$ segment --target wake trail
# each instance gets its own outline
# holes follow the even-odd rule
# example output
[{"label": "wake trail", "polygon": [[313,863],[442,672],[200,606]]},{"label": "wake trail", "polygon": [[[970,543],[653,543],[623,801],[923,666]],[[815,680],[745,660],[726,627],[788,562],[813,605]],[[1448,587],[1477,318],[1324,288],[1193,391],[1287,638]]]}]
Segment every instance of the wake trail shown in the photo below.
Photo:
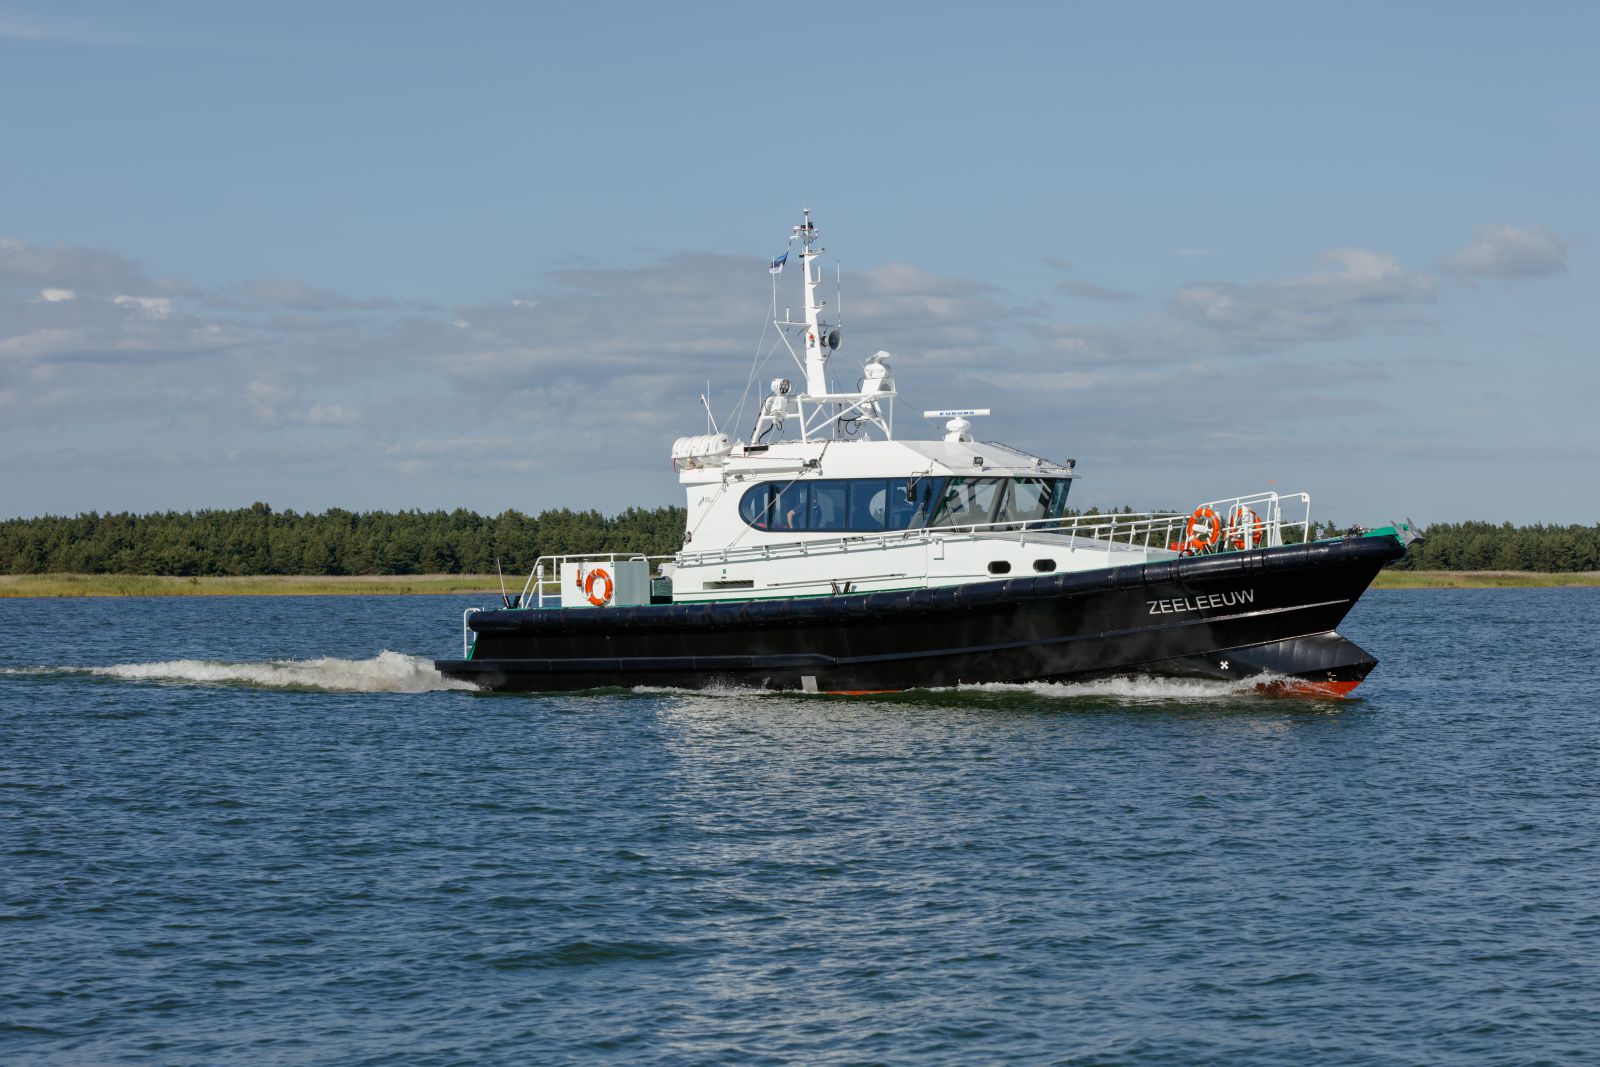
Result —
[{"label": "wake trail", "polygon": [[307,690],[347,693],[416,693],[449,690],[472,690],[477,688],[468,682],[446,678],[433,668],[431,659],[385,650],[368,659],[317,658],[304,660],[284,659],[249,662],[210,661],[189,659],[78,668],[9,669],[3,673],[24,674],[79,674],[136,682],[229,686],[286,690]]},{"label": "wake trail", "polygon": [[[1264,687],[1282,679],[1278,675],[1264,674],[1235,681],[1163,678],[1148,676],[1120,676],[1097,680],[1076,682],[965,683],[953,686],[918,687],[905,690],[852,698],[867,699],[886,697],[915,699],[919,694],[945,696],[963,694],[1027,695],[1065,700],[1106,698],[1137,701],[1200,701],[1261,695]],[[659,686],[635,686],[629,691],[638,695],[658,695],[747,698],[752,697],[793,698],[797,697],[838,696],[829,693],[807,694],[792,690],[772,690],[729,686],[695,689]]]},{"label": "wake trail", "polygon": [[1055,698],[1109,698],[1139,700],[1198,700],[1256,694],[1264,683],[1271,682],[1275,676],[1261,675],[1235,681],[1163,678],[1148,676],[1121,676],[1092,681],[1072,682],[980,683],[963,684],[951,691],[971,692],[1024,693]]}]

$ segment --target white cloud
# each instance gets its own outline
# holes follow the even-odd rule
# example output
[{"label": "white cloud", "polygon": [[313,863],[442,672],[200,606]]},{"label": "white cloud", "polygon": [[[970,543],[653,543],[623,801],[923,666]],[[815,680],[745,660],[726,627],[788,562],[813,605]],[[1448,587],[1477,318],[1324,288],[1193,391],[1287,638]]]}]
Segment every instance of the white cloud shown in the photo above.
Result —
[{"label": "white cloud", "polygon": [[45,288],[40,293],[38,299],[44,302],[53,303],[69,301],[75,298],[77,294],[72,288]]},{"label": "white cloud", "polygon": [[132,309],[136,309],[149,318],[162,319],[167,318],[173,312],[173,304],[170,298],[139,297],[124,295],[117,295],[113,301],[116,305]]},{"label": "white cloud", "polygon": [[[537,477],[529,490],[551,505],[675,497],[655,463],[673,437],[704,424],[697,396],[710,376],[716,416],[730,433],[750,433],[750,407],[731,426],[726,419],[759,356],[755,382],[797,372],[768,325],[763,351],[755,351],[772,301],[772,277],[749,257],[683,253],[640,268],[567,269],[524,291],[453,309],[357,301],[295,282],[252,283],[224,290],[226,302],[177,283],[152,283],[134,263],[111,254],[64,246],[45,248],[0,242],[0,437],[15,458],[47,425],[84,438],[85,456],[127,452],[116,461],[129,470],[174,448],[217,471],[228,453],[240,458],[216,477],[253,499],[269,499],[254,487],[300,472],[323,480],[323,501],[406,507],[418,499],[525,506],[495,474]],[[1351,358],[1332,376],[1308,346],[1347,337],[1414,331],[1431,323],[1437,284],[1383,251],[1341,247],[1310,273],[1256,282],[1198,280],[1131,321],[1097,321],[1095,305],[1072,305],[1083,317],[1068,319],[1050,305],[1020,302],[992,285],[896,263],[847,273],[844,284],[845,345],[832,360],[838,385],[853,387],[862,359],[881,347],[895,353],[901,433],[921,433],[915,411],[971,403],[996,408],[995,435],[1050,456],[1093,439],[1095,462],[1181,463],[1199,450],[1227,459],[1312,450],[1320,436],[1306,431],[1307,418],[1369,420],[1388,394]],[[1249,374],[1250,418],[1220,425],[1254,444],[1218,437],[1217,413],[1238,410],[1241,374]],[[776,310],[800,303],[793,272],[780,278]],[[150,475],[151,507],[173,499],[170,476]],[[43,290],[71,287],[73,300],[45,301]],[[571,479],[573,455],[584,456],[585,481]],[[1390,374],[1410,373],[1391,357],[1380,365]],[[347,315],[354,304],[370,304],[372,314]]]},{"label": "white cloud", "polygon": [[0,359],[33,362],[81,350],[86,340],[86,335],[82,330],[58,327],[37,329],[9,336],[0,336]]},{"label": "white cloud", "polygon": [[1458,276],[1469,279],[1524,279],[1544,277],[1566,269],[1566,247],[1557,235],[1541,227],[1522,229],[1509,225],[1497,224],[1482,228],[1474,240],[1445,258],[1442,263],[1445,269]]},{"label": "white cloud", "polygon": [[1351,336],[1365,328],[1415,329],[1432,323],[1415,309],[1436,302],[1436,281],[1427,274],[1407,271],[1393,254],[1344,246],[1328,252],[1321,258],[1336,269],[1254,285],[1219,282],[1196,283],[1180,289],[1169,304],[1168,313],[1174,322],[1196,330],[1219,350],[1245,353]]},{"label": "white cloud", "polygon": [[280,430],[287,426],[302,426],[324,428],[346,428],[361,425],[365,420],[365,411],[359,406],[334,403],[318,403],[302,408],[299,387],[281,381],[259,378],[247,382],[243,392],[244,400],[258,425],[273,430]]},{"label": "white cloud", "polygon": [[246,385],[244,395],[246,401],[259,423],[269,426],[277,426],[282,422],[281,408],[292,400],[293,394],[291,390],[279,383],[256,379]]},{"label": "white cloud", "polygon": [[125,257],[95,249],[59,244],[49,246],[33,245],[11,238],[0,237],[0,284],[14,283],[102,292],[113,287],[122,288],[143,287],[149,284],[136,264]]}]

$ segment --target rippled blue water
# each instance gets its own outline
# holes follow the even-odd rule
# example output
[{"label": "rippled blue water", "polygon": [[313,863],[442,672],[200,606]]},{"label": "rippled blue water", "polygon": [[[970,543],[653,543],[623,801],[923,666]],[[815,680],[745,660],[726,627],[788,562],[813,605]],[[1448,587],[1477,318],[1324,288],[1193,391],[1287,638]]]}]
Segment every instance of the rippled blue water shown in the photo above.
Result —
[{"label": "rippled blue water", "polygon": [[1594,1063],[1600,1046],[1600,738],[1593,678],[1600,651],[1600,591],[1376,591],[1343,628],[1384,662],[1354,701],[1275,699],[1214,687],[1145,683],[943,691],[883,699],[658,693],[512,698],[446,690],[419,659],[457,652],[461,601],[435,597],[0,601],[0,1059],[7,1063],[1152,1063]]}]

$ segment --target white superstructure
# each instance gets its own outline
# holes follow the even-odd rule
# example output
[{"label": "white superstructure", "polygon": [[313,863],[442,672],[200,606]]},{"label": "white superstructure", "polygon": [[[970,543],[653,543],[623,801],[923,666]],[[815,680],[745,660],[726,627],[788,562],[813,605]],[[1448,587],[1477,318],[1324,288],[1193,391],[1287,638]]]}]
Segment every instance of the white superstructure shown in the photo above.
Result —
[{"label": "white superstructure", "polygon": [[[999,443],[974,440],[972,418],[989,415],[988,409],[970,408],[923,412],[943,425],[940,440],[896,440],[892,405],[897,393],[887,352],[878,352],[862,363],[854,392],[830,389],[827,369],[842,343],[841,327],[822,318],[825,305],[818,297],[818,231],[807,209],[789,241],[801,243],[803,318],[774,321],[805,382],[800,392],[785,378],[773,379],[747,444],[720,433],[681,438],[672,447],[672,461],[688,498],[684,548],[669,565],[673,601],[789,597],[928,587],[1175,558],[1195,534],[1189,514],[1070,516],[1065,513],[1075,463],[1056,463]],[[1214,513],[1208,537],[1279,538],[1282,514],[1276,493],[1203,505]],[[782,272],[788,251],[773,261],[773,273]]]}]

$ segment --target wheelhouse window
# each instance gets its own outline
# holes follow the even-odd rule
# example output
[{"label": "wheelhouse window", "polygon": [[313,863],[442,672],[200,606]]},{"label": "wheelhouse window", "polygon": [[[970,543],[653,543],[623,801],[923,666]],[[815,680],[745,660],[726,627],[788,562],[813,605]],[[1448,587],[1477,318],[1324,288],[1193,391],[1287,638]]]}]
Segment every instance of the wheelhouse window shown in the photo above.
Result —
[{"label": "wheelhouse window", "polygon": [[1004,523],[1036,522],[1049,519],[1059,519],[1064,515],[1070,479],[1022,478],[1008,481],[994,521]]},{"label": "wheelhouse window", "polygon": [[951,527],[1060,518],[1064,512],[1069,480],[1048,478],[988,479],[924,477],[893,479],[836,479],[811,482],[763,483],[750,487],[740,500],[739,515],[749,526],[768,531],[855,532],[901,531],[929,527]]},{"label": "wheelhouse window", "polygon": [[941,528],[991,523],[1006,480],[995,478],[978,479],[952,478],[946,488],[929,525]]}]

